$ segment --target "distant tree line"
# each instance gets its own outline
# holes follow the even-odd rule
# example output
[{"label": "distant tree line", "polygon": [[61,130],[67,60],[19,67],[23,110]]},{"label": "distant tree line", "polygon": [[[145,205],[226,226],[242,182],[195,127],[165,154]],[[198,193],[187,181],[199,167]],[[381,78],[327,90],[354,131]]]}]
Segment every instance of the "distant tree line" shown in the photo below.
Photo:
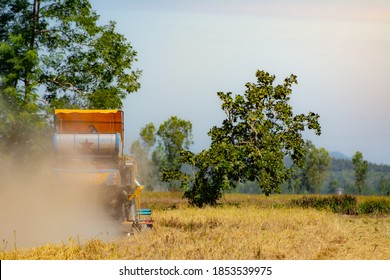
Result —
[{"label": "distant tree line", "polygon": [[[354,168],[353,163],[351,159],[340,159],[332,158],[332,172],[336,172],[344,170],[353,170]],[[378,172],[390,172],[390,165],[381,164],[377,164],[368,162],[368,170]]]},{"label": "distant tree line", "polygon": [[[369,163],[364,160],[361,151],[354,154],[355,162],[351,159],[341,159],[331,158],[326,148],[317,148],[311,141],[305,140],[305,155],[303,159],[303,165],[299,166],[295,165],[289,156],[284,158],[284,165],[292,170],[291,177],[280,186],[281,193],[304,194],[351,194],[374,195],[390,195],[390,165]],[[141,129],[139,140],[132,143],[131,154],[138,159],[140,167],[139,173],[143,181],[149,190],[180,190],[180,182],[171,179],[170,183],[164,182],[163,173],[175,171],[188,173],[192,170],[190,166],[181,162],[181,151],[188,149],[192,143],[192,123],[174,116],[161,124],[158,130],[152,122]],[[256,181],[246,180],[237,183],[234,188],[225,189],[225,192],[254,193],[259,195],[262,191]]]},{"label": "distant tree line", "polygon": [[[368,163],[363,158],[362,152],[357,151],[354,156],[355,160],[349,159],[342,159],[330,158],[329,169],[319,183],[319,187],[315,192],[311,192],[306,189],[305,188],[303,193],[313,193],[334,194],[341,193],[371,195],[390,195],[390,166],[388,165]],[[283,189],[285,193],[293,193],[290,185],[286,185]]]}]

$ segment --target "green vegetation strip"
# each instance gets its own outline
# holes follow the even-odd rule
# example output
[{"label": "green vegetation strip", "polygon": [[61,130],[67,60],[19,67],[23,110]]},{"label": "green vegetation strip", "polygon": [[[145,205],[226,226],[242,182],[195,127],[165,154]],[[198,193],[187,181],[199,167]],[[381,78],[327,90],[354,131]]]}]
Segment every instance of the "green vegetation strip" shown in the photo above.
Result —
[{"label": "green vegetation strip", "polygon": [[356,197],[351,195],[339,195],[341,196],[320,197],[312,196],[308,196],[296,199],[292,199],[289,204],[292,206],[296,206],[304,208],[314,208],[320,210],[326,209],[330,210],[335,213],[351,215],[364,214],[390,214],[390,202],[383,199],[379,200],[369,200],[358,204]]}]

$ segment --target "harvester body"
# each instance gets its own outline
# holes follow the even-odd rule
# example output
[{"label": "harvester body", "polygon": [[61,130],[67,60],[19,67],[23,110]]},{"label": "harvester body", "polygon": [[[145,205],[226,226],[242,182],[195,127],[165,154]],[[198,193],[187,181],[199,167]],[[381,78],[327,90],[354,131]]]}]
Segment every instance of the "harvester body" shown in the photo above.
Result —
[{"label": "harvester body", "polygon": [[55,131],[54,136],[54,147],[56,158],[56,167],[55,172],[60,181],[70,181],[80,179],[84,183],[96,188],[97,193],[101,191],[103,199],[102,204],[110,211],[112,216],[120,219],[123,223],[140,225],[144,224],[151,226],[153,221],[150,217],[150,210],[141,208],[140,201],[140,192],[143,188],[136,179],[136,163],[134,159],[123,155],[124,144],[124,116],[122,110],[88,110],[56,109],[55,113],[54,124]]}]

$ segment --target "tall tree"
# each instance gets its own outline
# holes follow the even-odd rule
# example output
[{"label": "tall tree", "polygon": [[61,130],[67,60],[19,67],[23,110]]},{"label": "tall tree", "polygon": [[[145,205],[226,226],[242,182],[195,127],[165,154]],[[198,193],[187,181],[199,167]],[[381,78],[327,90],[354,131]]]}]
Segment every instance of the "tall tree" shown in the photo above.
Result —
[{"label": "tall tree", "polygon": [[155,145],[156,141],[156,128],[153,123],[150,123],[145,126],[145,127],[141,129],[140,133],[140,137],[141,137],[144,149],[146,150],[149,155],[151,148]]},{"label": "tall tree", "polygon": [[141,71],[131,69],[137,54],[126,40],[124,36],[115,32],[115,21],[103,26],[98,25],[99,16],[94,12],[88,0],[3,0],[0,5],[0,64],[2,83],[6,89],[15,88],[17,97],[27,103],[35,103],[38,98],[38,88],[44,92],[44,98],[52,107],[117,108],[121,108],[123,99],[130,93],[136,91],[139,87],[138,79]]},{"label": "tall tree", "polygon": [[193,143],[192,138],[192,126],[191,122],[181,119],[176,116],[172,116],[166,121],[160,125],[156,135],[159,137],[159,147],[161,147],[156,150],[163,153],[158,157],[160,162],[159,164],[162,169],[167,169],[180,170],[181,166],[180,157],[180,151],[189,149],[190,145]]},{"label": "tall tree", "polygon": [[211,145],[209,149],[203,151],[196,155],[190,152],[182,152],[182,161],[192,166],[194,175],[175,172],[167,174],[166,179],[172,178],[180,179],[185,190],[185,195],[191,203],[200,206],[207,204],[214,204],[221,195],[223,190],[235,187],[238,182],[249,181],[256,181],[266,196],[274,192],[280,192],[280,185],[291,176],[291,169],[285,166],[283,160],[286,156],[290,157],[296,165],[302,166],[306,150],[304,141],[301,133],[305,128],[312,129],[319,135],[320,134],[319,115],[314,113],[294,115],[292,108],[288,103],[292,92],[291,86],[297,83],[296,76],[292,75],[284,80],[284,84],[274,86],[275,76],[260,70],[256,73],[257,83],[246,83],[246,90],[244,94],[233,97],[231,92],[225,93],[219,91],[218,95],[222,101],[222,109],[226,114],[226,118],[220,127],[213,127],[209,133],[211,137]]},{"label": "tall tree", "polygon": [[358,193],[362,195],[364,187],[366,184],[366,180],[368,169],[368,163],[367,161],[363,159],[363,154],[359,151],[357,151],[352,158],[352,162],[354,167],[355,177],[355,185],[356,185],[358,189]]},{"label": "tall tree", "polygon": [[320,188],[330,171],[331,167],[331,159],[328,152],[325,148],[316,148],[311,141],[306,141],[306,154],[304,157],[304,163],[302,167],[293,166],[294,172],[293,177],[289,181],[289,188],[295,193],[320,193]]},{"label": "tall tree", "polygon": [[[177,171],[181,170],[182,166],[180,159],[180,151],[184,149],[188,149],[193,142],[192,139],[192,123],[189,121],[183,120],[174,115],[161,124],[157,130],[153,123],[150,123],[141,129],[140,134],[140,139],[132,143],[131,153],[139,160],[143,162],[148,162],[148,166],[144,169],[149,170],[148,177],[156,184],[162,183],[160,173],[166,170],[173,170]],[[170,182],[168,189],[172,190],[176,188],[174,182]]]},{"label": "tall tree", "polygon": [[15,88],[10,87],[6,88],[0,85],[0,157],[7,157],[7,160],[15,161],[18,166],[31,166],[29,163],[37,161],[43,154],[47,154],[47,148],[50,144],[51,138],[51,130],[48,124],[49,121],[44,114],[40,113],[42,107],[38,104],[31,102],[25,102],[18,93]]},{"label": "tall tree", "polygon": [[46,143],[42,147],[47,148],[47,143],[36,139],[35,135],[50,138],[42,133],[47,129],[49,108],[73,107],[90,108],[121,108],[123,99],[130,93],[136,91],[139,87],[138,79],[141,73],[139,70],[131,70],[136,59],[136,53],[123,36],[115,32],[115,22],[110,22],[106,25],[98,26],[99,16],[94,12],[88,0],[1,0],[0,8],[0,107],[5,108],[0,115],[0,146],[5,146],[5,151],[22,151],[23,155],[30,154],[25,151],[41,143]]}]

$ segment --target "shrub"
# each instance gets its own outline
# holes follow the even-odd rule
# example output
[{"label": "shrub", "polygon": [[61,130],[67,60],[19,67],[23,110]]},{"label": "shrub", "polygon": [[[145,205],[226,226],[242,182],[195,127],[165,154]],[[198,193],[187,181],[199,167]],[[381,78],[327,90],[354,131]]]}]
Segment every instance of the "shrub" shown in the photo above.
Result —
[{"label": "shrub", "polygon": [[328,198],[327,197],[328,201],[327,204],[334,213],[338,213],[350,215],[354,215],[357,214],[357,200],[355,196],[349,195],[342,195],[338,196],[332,196]]},{"label": "shrub", "polygon": [[383,200],[379,200],[377,201],[367,201],[360,204],[358,208],[358,212],[361,214],[390,214],[390,202]]},{"label": "shrub", "polygon": [[295,206],[306,208],[314,208],[320,210],[325,209],[329,209],[336,213],[352,215],[357,214],[357,201],[356,197],[349,195],[340,195],[342,196],[320,197],[304,197],[297,199],[291,200],[290,205]]}]

